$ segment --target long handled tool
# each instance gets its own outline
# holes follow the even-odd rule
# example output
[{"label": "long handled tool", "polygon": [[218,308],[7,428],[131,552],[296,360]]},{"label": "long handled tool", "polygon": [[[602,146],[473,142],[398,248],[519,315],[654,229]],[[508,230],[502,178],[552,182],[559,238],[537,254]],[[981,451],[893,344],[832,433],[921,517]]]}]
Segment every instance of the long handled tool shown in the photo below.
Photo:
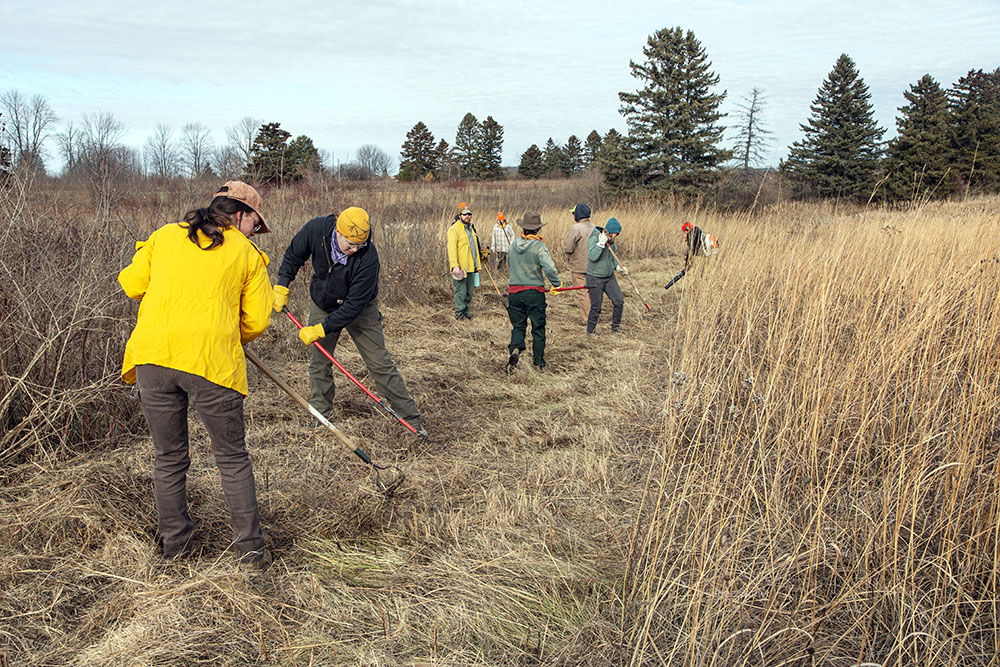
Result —
[{"label": "long handled tool", "polygon": [[[651,312],[651,308],[649,306],[640,294],[638,289],[631,277],[626,273],[625,275],[628,280],[633,288],[636,294],[645,307],[647,313]],[[620,264],[617,256],[609,243],[605,246],[609,251],[614,259]]]},{"label": "long handled tool", "polygon": [[486,270],[488,276],[489,276],[490,280],[494,287],[498,296],[502,297],[504,296],[500,291],[488,267],[488,263],[487,265],[485,261],[481,264]]},{"label": "long handled tool", "polygon": [[668,289],[672,286],[678,281],[686,275],[686,267],[676,275],[665,285],[664,289]]},{"label": "long handled tool", "polygon": [[[381,399],[373,393],[352,374],[317,341],[312,344],[346,376],[357,386],[363,391],[378,405],[410,431],[415,434],[425,439],[429,439],[427,435],[420,432],[408,422],[402,418],[389,406]],[[286,307],[282,310],[301,331],[303,324]]]},{"label": "long handled tool", "polygon": [[[352,450],[354,454],[376,471],[376,484],[387,498],[391,498],[405,478],[404,472],[396,466],[382,466],[375,464],[365,452],[354,445],[350,439],[336,427],[321,413],[311,406],[284,381],[266,366],[255,354],[244,348],[245,356],[294,400],[331,431],[340,442]],[[398,474],[396,480],[387,486],[382,482],[380,473],[391,468],[395,469]]]}]

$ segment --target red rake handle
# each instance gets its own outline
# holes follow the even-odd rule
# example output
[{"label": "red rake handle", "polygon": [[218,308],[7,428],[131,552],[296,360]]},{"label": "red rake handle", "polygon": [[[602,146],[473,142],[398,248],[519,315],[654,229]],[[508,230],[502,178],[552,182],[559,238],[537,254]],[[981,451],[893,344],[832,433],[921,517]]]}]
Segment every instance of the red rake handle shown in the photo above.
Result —
[{"label": "red rake handle", "polygon": [[[347,377],[373,400],[414,434],[418,434],[416,429],[404,419],[398,416],[389,406],[366,387],[338,361],[317,341],[311,343],[328,359]],[[304,328],[302,323],[285,307],[284,312],[300,330]]]}]

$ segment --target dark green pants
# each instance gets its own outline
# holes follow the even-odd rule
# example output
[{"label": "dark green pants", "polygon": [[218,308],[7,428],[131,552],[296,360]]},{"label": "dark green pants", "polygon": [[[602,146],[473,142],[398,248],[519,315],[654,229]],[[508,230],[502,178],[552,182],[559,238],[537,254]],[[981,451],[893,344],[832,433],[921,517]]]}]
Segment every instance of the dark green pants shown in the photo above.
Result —
[{"label": "dark green pants", "polygon": [[[420,414],[386,348],[382,328],[382,319],[377,300],[372,300],[362,311],[355,320],[345,327],[355,344],[374,382],[377,395],[388,403],[397,414],[415,427],[420,428]],[[332,364],[315,346],[311,346],[309,373],[311,389],[309,404],[332,421],[332,405],[335,394]],[[318,341],[330,354],[335,356],[335,349],[342,330],[335,330]],[[309,325],[321,323],[328,314],[320,309],[315,303],[310,303]]]},{"label": "dark green pants", "polygon": [[530,318],[532,328],[532,343],[533,363],[543,368],[546,364],[544,358],[545,343],[546,301],[544,294],[537,290],[531,289],[510,294],[507,309],[512,328],[509,352],[526,349],[525,343],[527,326],[527,322]]},{"label": "dark green pants", "polygon": [[474,273],[467,273],[465,278],[461,280],[452,279],[454,294],[454,299],[455,317],[458,319],[466,315],[471,315],[470,304],[473,296],[474,286]]}]

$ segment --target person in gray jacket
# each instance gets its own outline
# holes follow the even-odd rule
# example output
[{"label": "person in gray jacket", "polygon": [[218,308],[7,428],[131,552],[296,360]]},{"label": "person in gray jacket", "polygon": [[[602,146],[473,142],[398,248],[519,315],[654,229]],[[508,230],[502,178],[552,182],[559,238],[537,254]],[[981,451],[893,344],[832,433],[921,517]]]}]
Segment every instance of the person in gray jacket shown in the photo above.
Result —
[{"label": "person in gray jacket", "polygon": [[590,298],[590,309],[587,322],[587,333],[594,336],[598,319],[602,309],[603,296],[606,293],[611,301],[613,309],[611,327],[612,333],[619,333],[623,308],[623,296],[614,274],[615,270],[627,276],[627,269],[618,263],[615,257],[609,250],[608,246],[613,247],[615,240],[622,230],[621,224],[615,217],[611,217],[603,227],[595,226],[588,240],[588,260],[586,276],[586,284]]},{"label": "person in gray jacket", "polygon": [[539,372],[547,366],[544,357],[546,320],[545,277],[555,289],[561,286],[560,278],[539,231],[544,225],[538,212],[526,212],[523,219],[518,219],[517,223],[523,230],[520,236],[511,244],[508,257],[509,267],[509,296],[507,310],[512,327],[507,372],[512,372],[517,365],[520,353],[526,349],[525,344],[527,321],[531,320],[533,364]]}]

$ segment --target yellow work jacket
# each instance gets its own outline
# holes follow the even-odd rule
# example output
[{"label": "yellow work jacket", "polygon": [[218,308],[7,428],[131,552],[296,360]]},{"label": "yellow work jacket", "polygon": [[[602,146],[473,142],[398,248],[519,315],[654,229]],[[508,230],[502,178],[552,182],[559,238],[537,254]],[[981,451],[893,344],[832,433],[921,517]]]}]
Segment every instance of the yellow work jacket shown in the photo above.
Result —
[{"label": "yellow work jacket", "polygon": [[136,380],[135,366],[143,364],[153,364],[198,375],[212,382],[247,395],[248,386],[242,345],[256,338],[269,326],[273,303],[273,295],[267,272],[268,257],[233,226],[224,230],[224,244],[205,251],[210,239],[199,233],[200,247],[189,241],[187,223],[173,223],[156,230],[147,241],[136,242],[136,252],[130,265],[119,273],[119,282],[128,297],[141,301],[136,325],[126,345],[122,373],[125,382],[131,384]]},{"label": "yellow work jacket", "polygon": [[471,225],[466,227],[461,221],[457,221],[448,228],[447,235],[449,262],[449,271],[457,266],[469,273],[479,271],[481,266],[479,252],[479,242],[475,232]]}]

